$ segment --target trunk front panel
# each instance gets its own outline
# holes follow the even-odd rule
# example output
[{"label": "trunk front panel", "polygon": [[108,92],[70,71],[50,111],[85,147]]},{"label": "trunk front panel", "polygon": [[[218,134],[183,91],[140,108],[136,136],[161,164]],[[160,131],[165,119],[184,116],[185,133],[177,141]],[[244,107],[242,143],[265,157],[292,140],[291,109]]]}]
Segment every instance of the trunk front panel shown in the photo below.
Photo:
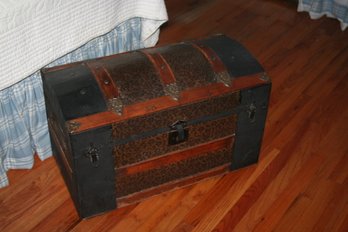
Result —
[{"label": "trunk front panel", "polygon": [[119,145],[114,147],[115,165],[117,168],[122,166],[129,165],[169,153],[178,150],[184,149],[204,143],[213,140],[234,134],[236,122],[236,115],[232,115],[223,118],[194,125],[189,126],[186,128],[188,131],[188,138],[185,142],[173,145],[169,145],[169,132],[167,132],[142,139],[129,142],[125,144]]},{"label": "trunk front panel", "polygon": [[117,198],[141,191],[145,191],[150,188],[156,187],[160,188],[162,184],[167,184],[173,181],[180,182],[185,178],[203,173],[224,165],[230,166],[231,162],[233,141],[232,137],[228,137],[211,143],[198,146],[179,152],[171,153],[164,157],[149,161],[132,167],[116,170],[116,196]]},{"label": "trunk front panel", "polygon": [[[158,112],[142,117],[137,118],[119,123],[113,124],[113,135],[115,146],[113,150],[116,168],[139,162],[177,150],[183,149],[216,139],[231,135],[235,132],[236,114],[230,111],[238,105],[239,93],[233,93],[225,96],[211,99],[201,102],[187,105]],[[185,128],[188,132],[188,138],[184,142],[174,145],[169,145],[169,138],[170,126],[177,121],[183,121],[188,124]]]}]

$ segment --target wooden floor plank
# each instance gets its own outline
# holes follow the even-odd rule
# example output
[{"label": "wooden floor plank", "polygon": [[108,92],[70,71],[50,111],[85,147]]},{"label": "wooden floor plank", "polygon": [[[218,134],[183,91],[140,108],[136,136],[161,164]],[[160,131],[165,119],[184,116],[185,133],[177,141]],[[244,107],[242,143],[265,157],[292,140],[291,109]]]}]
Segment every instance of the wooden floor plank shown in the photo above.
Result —
[{"label": "wooden floor plank", "polygon": [[[156,225],[149,231],[157,232],[165,231],[170,231],[174,229],[176,225],[180,223],[190,210],[208,194],[216,185],[218,181],[221,177],[214,177],[199,183],[190,190],[188,194],[183,197],[171,211],[167,212],[165,217],[158,221]],[[142,226],[138,231],[142,231]]]},{"label": "wooden floor plank", "polygon": [[137,205],[135,203],[134,205],[130,205],[110,212],[105,213],[103,216],[98,216],[83,220],[82,220],[78,223],[76,225],[72,225],[70,230],[68,231],[79,232],[83,232],[87,231],[92,232],[105,232],[109,231],[116,225],[121,221],[122,221],[124,216],[128,215]]},{"label": "wooden floor plank", "polygon": [[339,161],[337,165],[334,169],[334,170],[331,174],[329,178],[329,179],[334,181],[337,183],[343,184],[347,177],[348,177],[348,173],[345,171],[348,170],[348,151],[346,151],[342,158]]},{"label": "wooden floor plank", "polygon": [[162,204],[161,208],[152,214],[151,214],[149,218],[147,218],[145,222],[140,224],[134,231],[138,232],[140,231],[149,232],[154,231],[153,228],[161,221],[172,211],[177,208],[177,203],[185,197],[190,191],[192,187],[187,187],[177,191],[176,190],[174,194],[170,194],[170,197],[166,196],[166,201]]},{"label": "wooden floor plank", "polygon": [[179,197],[181,201],[177,200],[171,202],[167,202],[170,204],[164,204],[162,208],[154,213],[150,218],[134,231],[144,232],[147,231],[155,232],[156,231],[170,231],[181,219],[196,203],[212,188],[213,188],[219,178],[215,177],[216,178],[211,178],[194,186],[188,186],[183,189],[185,189]]},{"label": "wooden floor plank", "polygon": [[[17,231],[26,228],[26,230],[31,230],[49,215],[60,207],[70,196],[57,168],[54,160],[51,159],[44,162],[46,164],[39,167],[34,171],[23,177],[17,184],[22,184],[12,191],[9,191],[9,195],[1,197],[0,218],[1,223],[0,224],[1,231]],[[72,212],[76,209],[72,207],[67,209],[67,213]],[[79,219],[75,216],[72,221]],[[12,185],[6,189],[11,190]]]},{"label": "wooden floor plank", "polygon": [[[340,225],[340,226],[336,228],[338,229],[334,228],[332,230],[332,231],[336,231],[338,232],[343,231],[347,231],[348,225],[348,216],[346,216],[344,220],[343,220],[341,224],[337,224],[335,225]],[[347,210],[342,213],[346,213],[344,214],[347,215]]]},{"label": "wooden floor plank", "polygon": [[[337,189],[338,185],[335,183],[330,181],[322,180],[317,183],[316,191],[309,191],[307,197],[311,200],[305,209],[304,208],[302,214],[296,224],[292,224],[291,231],[311,231],[314,227],[316,223],[319,219],[325,208],[330,200],[331,196],[336,194]],[[284,231],[285,225],[280,229],[274,231]],[[289,228],[289,224],[285,227]]]},{"label": "wooden floor plank", "polygon": [[[152,198],[145,202],[141,203],[128,214],[123,217],[122,221],[121,221],[111,228],[110,231],[134,231],[141,225],[146,222],[146,220],[150,218],[152,214],[161,209],[162,205],[165,205],[166,202],[170,200],[167,194],[162,195],[156,196]],[[174,198],[177,196],[170,195],[170,197]],[[175,194],[180,194],[180,192],[176,192]],[[146,214],[143,213],[146,212]]]},{"label": "wooden floor plank", "polygon": [[[298,172],[299,168],[303,166],[305,162],[311,159],[312,155],[311,153],[307,154],[300,149],[302,149],[297,142],[300,135],[301,136],[316,138],[316,134],[310,130],[310,124],[307,123],[307,125],[300,128],[304,129],[300,131],[300,133],[293,136],[291,141],[291,137],[288,136],[288,147],[284,147],[284,149],[280,152],[284,152],[284,154],[291,153],[297,153],[302,155],[301,159],[298,159],[298,157],[294,156],[289,157],[286,165],[276,178],[274,178],[272,182],[269,186],[263,193],[255,207],[250,208],[248,213],[245,217],[244,222],[244,228],[242,229],[243,225],[235,228],[234,227],[237,223],[238,220],[233,224],[231,218],[223,223],[226,228],[228,224],[230,231],[233,227],[236,231],[243,231],[247,225],[250,227],[251,223],[254,227],[258,221],[263,220],[264,215],[265,211],[270,206],[274,199],[276,199],[284,188],[288,187],[288,184],[291,183],[290,179],[292,179],[294,174]],[[313,147],[316,141],[314,138],[314,142],[310,142]],[[248,222],[248,218],[253,220],[252,222]],[[259,215],[255,217],[255,214],[261,214]],[[289,124],[289,128],[291,128],[291,124]],[[223,232],[225,230],[219,229]],[[309,141],[306,142],[309,143]]]},{"label": "wooden floor plank", "polygon": [[[324,158],[321,156],[312,155],[314,156],[309,157],[307,161],[297,173],[282,192],[279,196],[270,195],[268,202],[272,201],[272,198],[276,199],[266,212],[261,212],[261,218],[254,218],[251,221],[249,217],[244,221],[245,225],[240,224],[234,229],[237,231],[262,231],[273,230],[288,208],[300,193],[308,184],[314,177],[320,165],[322,165]],[[254,224],[254,223],[259,221],[259,223]]]},{"label": "wooden floor plank", "polygon": [[[297,172],[297,168],[302,167],[303,170],[309,170],[313,168],[313,164],[306,164],[300,163],[298,158],[294,156],[293,159],[290,159],[287,165],[284,169],[285,173],[279,175],[273,182],[269,187],[271,188],[267,190],[263,193],[264,196],[259,199],[260,202],[256,204],[254,208],[241,220],[240,224],[236,227],[236,231],[246,231],[254,226],[260,220],[259,224],[264,225],[274,225],[281,215],[277,215],[277,220],[273,218],[268,220],[265,214],[265,209],[269,206],[273,199],[277,199],[277,202],[281,201],[282,203],[286,203],[279,200],[280,196],[277,196],[277,192],[281,191],[283,188],[281,187],[288,184],[287,188],[295,187],[298,180],[298,177],[292,182],[288,182],[288,177],[286,176],[292,175]],[[315,123],[315,127],[311,128],[310,133],[305,134],[304,137],[300,137],[297,139],[303,140],[302,144],[306,144],[303,149],[299,147],[295,152],[301,154],[302,157],[308,157],[307,153],[311,153],[320,144],[327,138],[331,138],[330,135],[326,137],[327,133],[327,130],[322,130],[321,127],[326,128],[325,125],[321,126],[320,124]],[[329,170],[335,170],[334,166],[340,164],[339,159],[334,159],[333,160],[331,156],[327,156],[325,153],[321,156],[325,157],[325,161],[322,167],[329,167]],[[322,121],[329,114],[321,114],[314,120]],[[268,210],[272,213],[277,207],[273,206]],[[341,153],[336,157],[340,157],[344,158],[345,156]],[[311,162],[313,158],[310,156],[307,162]],[[260,232],[266,229],[265,227],[261,226]],[[317,131],[323,131],[319,135]],[[343,173],[340,169],[339,173]],[[259,230],[257,226],[255,229]],[[287,208],[283,208],[284,211]],[[297,196],[293,196],[294,198]]]},{"label": "wooden floor plank", "polygon": [[[45,218],[42,218],[40,222],[34,227],[29,231],[35,232],[38,231],[52,231],[50,232],[57,231],[67,231],[71,229],[74,225],[78,224],[81,220],[79,219],[76,211],[70,209],[74,209],[73,203],[69,197],[58,207],[51,213],[44,214]],[[50,206],[48,208],[52,206],[50,204]]]},{"label": "wooden floor plank", "polygon": [[[285,160],[283,156],[279,155],[279,150],[275,149],[271,151],[271,153],[262,160],[248,179],[244,181],[237,180],[237,182],[231,188],[227,194],[221,199],[217,203],[199,222],[192,231],[197,231],[201,232],[206,231],[212,231],[215,227],[225,216],[238,201],[242,197],[244,193],[250,189],[251,193],[253,190],[253,188],[257,187],[257,183],[264,181],[264,178],[268,177],[268,173],[269,174],[277,173],[278,170],[282,168]],[[256,186],[252,185],[256,182]],[[244,195],[247,197],[249,195]]]},{"label": "wooden floor plank", "polygon": [[316,222],[311,231],[313,232],[320,231],[334,231],[335,226],[340,224],[339,220],[341,215],[345,215],[344,212],[345,212],[345,208],[347,205],[347,201],[344,196],[348,196],[348,186],[343,185],[338,183],[336,191],[330,197],[330,201],[329,199],[328,204],[325,205],[325,208]]},{"label": "wooden floor plank", "polygon": [[172,231],[177,231],[175,232],[184,231],[190,231],[200,222],[201,218],[213,209],[216,205],[224,196],[229,195],[229,191],[234,191],[229,189],[235,189],[243,183],[247,181],[247,180],[252,174],[256,167],[253,167],[241,170],[237,173],[238,172],[231,173],[223,177],[205,197],[182,219],[182,221],[176,225]]}]

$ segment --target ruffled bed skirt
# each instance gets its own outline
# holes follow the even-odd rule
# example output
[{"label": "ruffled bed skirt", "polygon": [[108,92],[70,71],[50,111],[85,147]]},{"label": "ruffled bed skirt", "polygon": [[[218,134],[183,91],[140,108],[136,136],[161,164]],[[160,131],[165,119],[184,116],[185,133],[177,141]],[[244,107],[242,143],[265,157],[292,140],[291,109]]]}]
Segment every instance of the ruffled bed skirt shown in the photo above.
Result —
[{"label": "ruffled bed skirt", "polygon": [[299,0],[298,9],[299,13],[300,12],[304,11],[309,12],[310,17],[313,19],[317,19],[325,15],[328,17],[335,18],[340,21],[341,25],[341,29],[344,30],[347,28],[348,24],[348,0]]},{"label": "ruffled bed skirt", "polygon": [[[9,183],[6,173],[8,169],[30,169],[33,165],[35,152],[42,161],[52,155],[50,140],[48,130],[44,98],[40,73],[38,70],[37,72],[16,84],[12,86],[0,91],[0,98],[1,102],[0,107],[0,188],[8,185]],[[152,46],[158,41],[159,28],[146,40],[142,39],[142,32],[143,18],[133,18],[119,25],[113,30],[105,35],[92,40],[78,49],[51,63],[47,67],[89,59],[141,48],[148,46]]]}]

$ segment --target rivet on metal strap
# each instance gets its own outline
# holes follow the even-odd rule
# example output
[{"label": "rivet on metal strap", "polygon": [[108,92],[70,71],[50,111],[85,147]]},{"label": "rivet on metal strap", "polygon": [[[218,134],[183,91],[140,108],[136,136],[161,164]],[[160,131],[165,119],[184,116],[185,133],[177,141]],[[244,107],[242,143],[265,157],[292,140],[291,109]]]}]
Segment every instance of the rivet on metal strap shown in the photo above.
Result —
[{"label": "rivet on metal strap", "polygon": [[269,76],[264,72],[264,74],[263,72],[259,78],[262,79],[260,80],[266,81],[266,82],[270,80]]}]

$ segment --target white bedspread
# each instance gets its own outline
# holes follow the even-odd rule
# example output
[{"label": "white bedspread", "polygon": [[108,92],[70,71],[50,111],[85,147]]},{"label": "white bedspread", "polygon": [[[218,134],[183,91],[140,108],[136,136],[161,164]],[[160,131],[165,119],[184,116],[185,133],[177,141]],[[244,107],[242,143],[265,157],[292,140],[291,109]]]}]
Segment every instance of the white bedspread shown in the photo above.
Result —
[{"label": "white bedspread", "polygon": [[[132,17],[143,17],[146,30],[142,32],[143,40],[147,38],[153,33],[158,33],[158,26],[168,19],[163,0],[105,0],[101,1],[97,0],[0,0],[0,90],[10,86],[23,79],[49,63],[69,52],[84,44],[93,38],[106,33],[120,23]],[[153,41],[148,41],[149,44],[153,44]],[[151,37],[152,40],[156,37]]]}]

